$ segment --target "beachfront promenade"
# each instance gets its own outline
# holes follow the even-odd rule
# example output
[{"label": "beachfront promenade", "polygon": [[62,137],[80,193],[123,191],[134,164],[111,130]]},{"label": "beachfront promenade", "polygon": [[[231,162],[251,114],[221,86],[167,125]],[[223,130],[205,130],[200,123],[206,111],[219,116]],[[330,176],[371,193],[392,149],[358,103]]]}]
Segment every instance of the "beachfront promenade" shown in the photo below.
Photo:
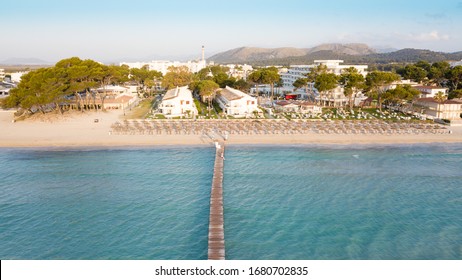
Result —
[{"label": "beachfront promenade", "polygon": [[273,120],[245,120],[146,120],[138,120],[126,120],[112,124],[110,134],[119,135],[204,135],[211,133],[215,133],[221,135],[257,135],[286,134],[342,134],[359,135],[378,134],[389,135],[424,134],[446,134],[451,132],[444,126],[433,123],[424,122],[371,120],[363,121],[350,120],[336,121],[312,120],[289,120],[285,119]]},{"label": "beachfront promenade", "polygon": [[212,184],[210,200],[209,228],[208,239],[208,260],[225,260],[225,250],[224,227],[223,204],[223,178],[224,156],[224,143],[215,142],[216,146],[216,151]]}]

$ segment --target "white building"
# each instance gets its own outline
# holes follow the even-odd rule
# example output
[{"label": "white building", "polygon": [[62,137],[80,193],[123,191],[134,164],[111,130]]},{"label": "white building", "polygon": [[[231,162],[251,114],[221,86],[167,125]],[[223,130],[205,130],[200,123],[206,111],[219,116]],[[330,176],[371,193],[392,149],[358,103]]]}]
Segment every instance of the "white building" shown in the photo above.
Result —
[{"label": "white building", "polygon": [[11,73],[11,81],[15,83],[20,83],[21,79],[21,77],[29,72],[30,71],[19,71],[21,72],[17,72]]},{"label": "white building", "polygon": [[9,96],[10,88],[6,88],[2,86],[0,86],[0,99],[3,98],[5,98]]},{"label": "white building", "polygon": [[122,62],[118,64],[121,66],[126,65],[130,68],[141,68],[147,65],[149,70],[153,70],[161,72],[164,76],[168,72],[168,68],[172,66],[175,67],[179,67],[184,66],[188,68],[190,72],[195,73],[206,67],[207,65],[205,58],[204,47],[202,47],[202,58],[198,60],[194,60],[185,62],[161,60],[155,60],[148,62]]},{"label": "white building", "polygon": [[416,113],[425,115],[429,118],[434,118],[454,120],[460,120],[462,117],[462,102],[454,100],[447,100],[442,103],[438,103],[435,99],[431,98],[420,98],[414,101],[414,110]]},{"label": "white building", "polygon": [[[293,65],[286,70],[288,71],[284,73],[280,73],[283,84],[283,91],[291,90],[295,93],[305,96],[310,94],[309,92],[313,92],[318,95],[318,91],[314,87],[314,83],[308,84],[308,93],[305,88],[295,89],[292,84],[298,79],[302,78],[306,78],[306,74],[307,74],[314,68],[320,65],[324,65],[327,67],[327,71],[334,74],[339,75],[346,69],[352,67],[358,70],[358,72],[364,76],[368,75],[367,74],[368,65],[341,65],[343,62],[343,60],[315,60],[313,65]],[[318,96],[318,100],[323,98],[327,98],[325,101],[329,103],[342,104],[340,103],[345,102],[345,98],[342,87],[338,87],[338,88],[329,93],[329,96],[321,97],[323,96]]]},{"label": "white building", "polygon": [[418,86],[413,86],[414,89],[417,89],[421,93],[419,97],[422,98],[433,98],[439,92],[443,92],[443,94],[447,96],[448,94],[449,89],[448,88],[433,86],[428,86],[416,85]]},{"label": "white building", "polygon": [[251,65],[243,64],[245,65],[233,64],[224,65],[229,68],[229,70],[227,74],[231,77],[233,77],[239,80],[240,79],[246,80],[248,75],[249,74],[253,71],[253,67]]},{"label": "white building", "polygon": [[0,69],[0,80],[3,80],[5,76],[5,72],[4,69]]},{"label": "white building", "polygon": [[236,117],[248,117],[252,116],[255,111],[259,112],[260,111],[257,104],[257,99],[246,94],[236,89],[227,86],[226,88],[218,92],[215,99],[225,114]]},{"label": "white building", "polygon": [[462,66],[462,60],[458,61],[456,61],[450,62],[450,65],[451,67]]},{"label": "white building", "polygon": [[398,85],[403,86],[408,85],[412,87],[416,86],[420,86],[421,84],[418,83],[410,80],[411,79],[402,79],[400,80],[392,82],[390,85],[384,87],[385,92],[387,90],[389,90],[396,89]]},{"label": "white building", "polygon": [[285,112],[291,112],[316,115],[322,113],[322,107],[315,104],[311,102],[303,101],[302,101],[280,100],[282,101],[276,101],[274,102],[274,106],[275,110]]},{"label": "white building", "polygon": [[115,86],[111,85],[107,85],[109,86],[97,88],[96,91],[99,93],[103,93],[104,91],[107,95],[112,96],[118,96],[125,95],[130,96],[128,95],[133,95],[132,90],[128,87],[116,85]]},{"label": "white building", "polygon": [[178,117],[191,117],[198,114],[198,112],[193,100],[192,93],[186,86],[182,87],[177,87],[173,89],[167,91],[162,100],[158,108],[160,113],[164,114],[167,118]]},{"label": "white building", "polygon": [[327,66],[327,71],[335,74],[338,75],[342,74],[342,71],[348,68],[352,67],[358,70],[358,72],[364,76],[368,75],[367,74],[367,70],[368,66],[366,65],[339,65],[345,61],[341,60],[314,60],[314,66],[324,65]]},{"label": "white building", "polygon": [[345,96],[343,87],[337,86],[337,87],[327,92],[321,93],[315,98],[319,103],[324,105],[325,106],[330,106],[339,107],[347,105],[349,101],[348,97]]},{"label": "white building", "polygon": [[149,70],[153,70],[161,72],[164,76],[168,72],[168,68],[172,66],[177,67],[186,66],[190,72],[195,73],[206,67],[206,62],[201,60],[202,61],[186,61],[188,62],[171,61],[157,60],[159,61],[143,62],[121,62],[120,65],[126,65],[130,68],[141,68],[147,65]]}]

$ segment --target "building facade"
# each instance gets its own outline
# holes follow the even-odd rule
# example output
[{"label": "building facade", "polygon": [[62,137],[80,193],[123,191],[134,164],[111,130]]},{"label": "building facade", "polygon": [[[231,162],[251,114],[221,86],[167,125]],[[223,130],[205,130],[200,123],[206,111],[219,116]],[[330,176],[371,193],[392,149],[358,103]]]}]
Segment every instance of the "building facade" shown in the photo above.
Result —
[{"label": "building facade", "polygon": [[414,111],[418,114],[424,115],[429,118],[433,119],[433,118],[453,120],[460,120],[462,117],[462,102],[454,100],[447,100],[441,103],[437,102],[434,98],[419,98],[414,101]]},{"label": "building facade", "polygon": [[173,89],[168,90],[163,97],[158,109],[160,113],[165,115],[167,118],[178,117],[192,117],[198,114],[198,112],[193,99],[192,93],[187,86],[182,87],[177,87]]},{"label": "building facade", "polygon": [[257,99],[246,94],[236,89],[227,86],[227,87],[218,92],[215,98],[218,104],[223,110],[224,113],[230,116],[237,117],[247,117],[252,116],[253,112],[258,112],[260,111],[257,104]]},{"label": "building facade", "polygon": [[148,62],[122,62],[118,64],[121,66],[126,65],[130,68],[141,68],[147,66],[149,70],[153,70],[161,72],[164,76],[168,72],[168,68],[173,66],[174,67],[180,67],[184,66],[188,68],[190,72],[195,73],[206,67],[207,65],[205,58],[205,53],[204,46],[202,46],[202,55],[201,59],[184,62],[175,61],[161,60],[155,60]]},{"label": "building facade", "polygon": [[434,98],[437,93],[439,92],[443,92],[443,94],[447,96],[448,94],[449,89],[447,88],[434,86],[430,86],[416,85],[417,86],[413,86],[413,88],[418,90],[421,93],[419,97],[422,98]]},{"label": "building facade", "polygon": [[322,107],[317,105],[314,103],[306,101],[296,101],[286,100],[283,100],[279,101],[275,101],[274,103],[274,107],[276,111],[290,113],[294,112],[295,113],[310,114],[314,115],[321,114],[322,112]]},{"label": "building facade", "polygon": [[367,76],[367,65],[342,65],[343,60],[315,60],[313,65],[294,65],[288,68],[286,72],[280,74],[283,84],[284,91],[291,91],[306,97],[312,94],[316,95],[318,101],[322,101],[327,104],[336,106],[345,103],[347,100],[343,93],[343,88],[340,86],[325,95],[321,96],[314,86],[314,83],[309,83],[306,88],[296,89],[293,87],[293,83],[298,79],[307,77],[305,76],[314,68],[324,64],[327,68],[327,71],[334,74],[339,75],[346,69],[352,67],[358,70],[358,72],[364,76]]}]

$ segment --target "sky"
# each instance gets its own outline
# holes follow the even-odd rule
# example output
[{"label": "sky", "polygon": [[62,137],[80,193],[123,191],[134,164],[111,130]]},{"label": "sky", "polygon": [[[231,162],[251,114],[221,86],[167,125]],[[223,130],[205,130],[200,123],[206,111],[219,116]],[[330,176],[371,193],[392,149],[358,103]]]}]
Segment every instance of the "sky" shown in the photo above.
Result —
[{"label": "sky", "polygon": [[449,52],[462,51],[462,0],[410,0],[406,1],[388,0],[324,0],[320,1],[300,0],[184,0],[150,0],[111,1],[105,0],[0,0],[0,26],[2,30],[0,49],[0,61],[12,58],[36,58],[51,62],[74,56],[108,62],[166,59],[177,59],[182,60],[200,58],[201,46],[205,45],[206,57],[222,51],[244,46],[259,47],[289,47],[306,48],[325,43],[364,43],[376,48],[415,48]]}]

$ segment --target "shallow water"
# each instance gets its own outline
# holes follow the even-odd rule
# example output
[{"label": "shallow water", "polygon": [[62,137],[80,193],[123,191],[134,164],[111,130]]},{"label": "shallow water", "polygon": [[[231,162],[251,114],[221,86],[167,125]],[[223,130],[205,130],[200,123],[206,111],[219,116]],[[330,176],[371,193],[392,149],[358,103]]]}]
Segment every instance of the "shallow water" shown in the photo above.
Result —
[{"label": "shallow water", "polygon": [[[226,153],[224,184],[226,259],[462,259],[462,144],[445,145],[364,147],[338,146],[265,146],[261,147],[241,146],[228,147]],[[52,151],[28,149],[0,149],[0,259],[206,259],[210,185],[215,154],[213,148],[194,147]]]}]

